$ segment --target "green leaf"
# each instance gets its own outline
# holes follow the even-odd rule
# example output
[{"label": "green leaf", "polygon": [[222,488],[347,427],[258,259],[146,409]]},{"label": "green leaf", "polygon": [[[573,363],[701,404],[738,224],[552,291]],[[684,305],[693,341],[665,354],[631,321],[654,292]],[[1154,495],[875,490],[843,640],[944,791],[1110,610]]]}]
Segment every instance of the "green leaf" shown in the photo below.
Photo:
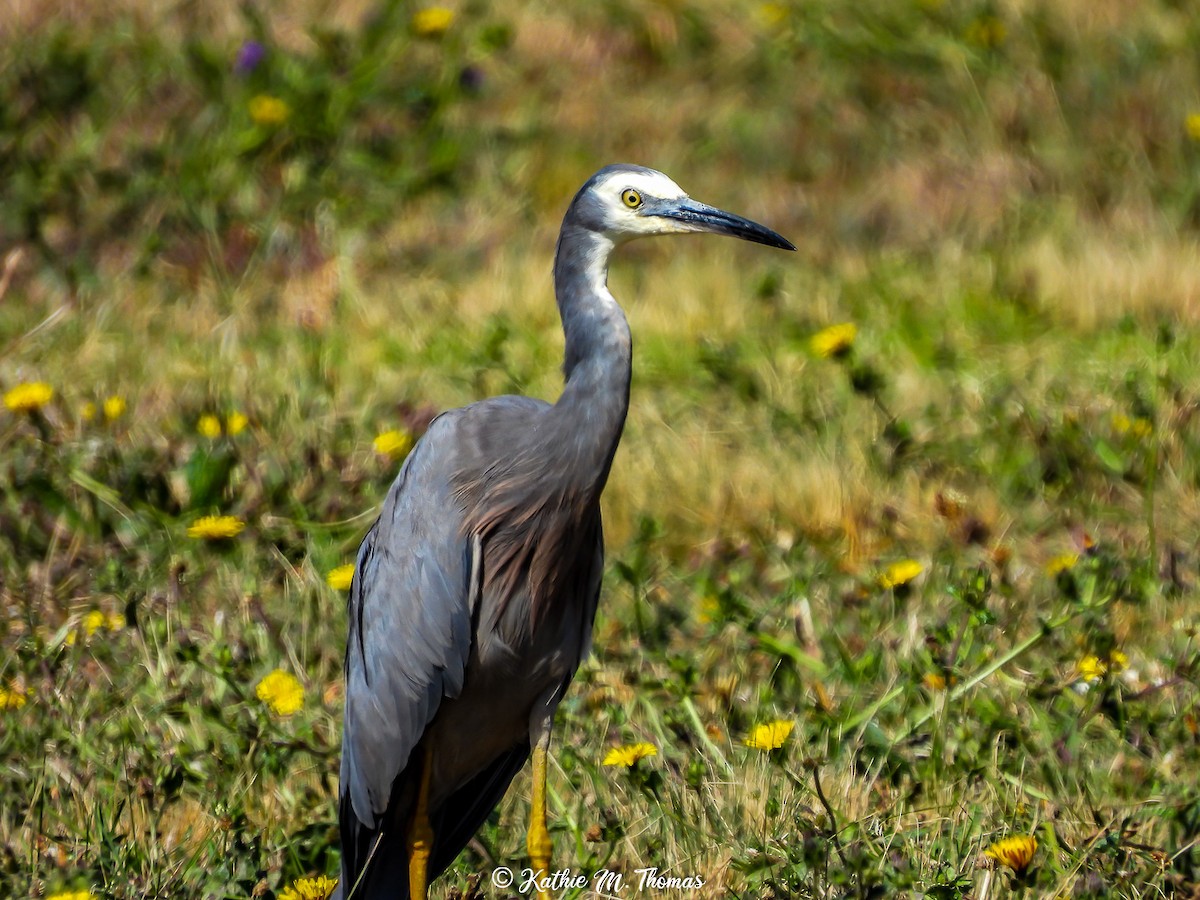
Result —
[{"label": "green leaf", "polygon": [[1125,473],[1127,467],[1119,452],[1103,439],[1097,439],[1094,446],[1096,454],[1105,467],[1115,474],[1121,475]]}]

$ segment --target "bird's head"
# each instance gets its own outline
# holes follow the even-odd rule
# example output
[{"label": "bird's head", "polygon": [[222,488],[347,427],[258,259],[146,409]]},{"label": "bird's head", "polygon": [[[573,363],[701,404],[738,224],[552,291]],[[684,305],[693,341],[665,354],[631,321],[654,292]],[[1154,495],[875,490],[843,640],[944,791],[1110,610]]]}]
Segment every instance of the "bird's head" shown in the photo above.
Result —
[{"label": "bird's head", "polygon": [[705,232],[728,235],[782,249],[796,250],[792,243],[770,229],[744,218],[693,200],[669,177],[653,169],[630,165],[612,165],[598,171],[581,189],[574,199],[569,216],[585,228],[603,234],[616,243],[647,235]]}]

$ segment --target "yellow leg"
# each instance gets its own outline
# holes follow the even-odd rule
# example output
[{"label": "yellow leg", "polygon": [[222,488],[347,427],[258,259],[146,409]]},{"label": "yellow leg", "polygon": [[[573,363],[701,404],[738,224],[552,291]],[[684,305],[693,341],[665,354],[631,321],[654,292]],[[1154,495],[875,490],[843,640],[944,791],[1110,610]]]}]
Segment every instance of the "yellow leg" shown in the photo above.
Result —
[{"label": "yellow leg", "polygon": [[426,747],[423,755],[416,807],[409,825],[407,837],[407,856],[409,863],[409,883],[411,900],[426,900],[428,879],[427,875],[434,837],[428,814],[428,798],[432,767],[432,747]]},{"label": "yellow leg", "polygon": [[[536,873],[540,870],[542,876],[548,876],[550,872],[550,860],[552,848],[551,838],[547,827],[546,812],[547,748],[540,742],[534,746],[532,753],[532,798],[529,829],[527,835],[527,849],[530,857],[531,867]],[[539,892],[539,896],[548,896],[548,892]]]}]

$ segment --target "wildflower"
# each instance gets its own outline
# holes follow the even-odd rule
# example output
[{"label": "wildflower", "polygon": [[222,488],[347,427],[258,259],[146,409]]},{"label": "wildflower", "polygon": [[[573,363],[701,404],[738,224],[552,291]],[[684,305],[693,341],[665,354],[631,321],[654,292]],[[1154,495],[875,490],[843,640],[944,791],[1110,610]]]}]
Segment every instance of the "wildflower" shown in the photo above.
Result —
[{"label": "wildflower", "polygon": [[[120,613],[106,613],[100,610],[92,610],[85,615],[82,621],[82,629],[86,637],[91,637],[98,631],[102,629],[115,632],[124,629],[127,623],[124,615]],[[68,635],[69,640],[75,635]]]},{"label": "wildflower", "polygon": [[332,893],[337,884],[336,880],[323,876],[318,876],[314,878],[300,878],[279,893],[278,900],[326,900]]},{"label": "wildflower", "polygon": [[328,585],[335,590],[344,591],[350,589],[355,568],[355,564],[346,564],[334,568],[328,571],[326,575],[326,580]]},{"label": "wildflower", "polygon": [[1191,113],[1185,119],[1185,129],[1189,137],[1194,141],[1200,142],[1200,113]]},{"label": "wildflower", "polygon": [[699,609],[697,613],[697,619],[702,624],[711,624],[720,620],[722,612],[721,604],[719,598],[713,594],[709,594],[704,597],[699,605]]},{"label": "wildflower", "polygon": [[995,860],[1019,873],[1023,872],[1029,865],[1037,848],[1037,840],[1031,836],[1023,835],[1009,837],[992,844],[985,852],[985,856]]},{"label": "wildflower", "polygon": [[1119,434],[1141,439],[1150,436],[1153,432],[1153,424],[1149,419],[1142,417],[1131,418],[1124,413],[1113,413],[1111,419],[1113,430]]},{"label": "wildflower", "polygon": [[263,678],[256,687],[256,696],[265,703],[274,714],[287,718],[300,710],[303,704],[304,694],[302,685],[295,676],[281,669],[275,669]]},{"label": "wildflower", "polygon": [[250,40],[243,43],[235,59],[234,68],[235,73],[243,77],[250,74],[262,62],[266,55],[266,49],[260,41]]},{"label": "wildflower", "polygon": [[96,403],[88,401],[84,403],[80,408],[80,413],[81,417],[84,421],[91,422],[95,418],[97,411]]},{"label": "wildflower", "polygon": [[210,439],[215,439],[221,435],[221,423],[217,416],[210,414],[204,414],[199,419],[197,423],[197,431],[203,436]]},{"label": "wildflower", "polygon": [[743,741],[744,745],[753,749],[768,751],[776,750],[783,746],[793,729],[795,722],[788,720],[777,720],[772,722],[756,726]]},{"label": "wildflower", "polygon": [[105,624],[105,617],[104,613],[98,610],[92,610],[84,617],[83,624],[84,631],[87,637],[90,637]]},{"label": "wildflower", "polygon": [[420,37],[440,37],[452,26],[456,14],[448,8],[434,6],[421,9],[414,13],[411,19],[411,28],[414,34]]},{"label": "wildflower", "polygon": [[4,405],[11,411],[19,413],[30,413],[38,410],[50,402],[54,395],[54,390],[50,385],[43,382],[32,382],[18,384],[3,395]]},{"label": "wildflower", "polygon": [[235,411],[228,415],[226,422],[226,433],[231,436],[235,436],[245,429],[248,423],[248,417],[241,412]]},{"label": "wildflower", "polygon": [[206,516],[202,517],[189,527],[187,533],[189,537],[213,541],[232,538],[238,535],[245,527],[245,523],[236,517],[226,515],[222,516]]},{"label": "wildflower", "polygon": [[413,438],[407,431],[399,430],[389,430],[378,435],[373,442],[373,447],[378,454],[397,460],[403,459],[413,447]]},{"label": "wildflower", "polygon": [[603,759],[602,765],[609,766],[622,766],[628,768],[632,767],[642,759],[655,756],[658,752],[655,746],[646,742],[641,742],[617,747],[610,750]]},{"label": "wildflower", "polygon": [[787,21],[789,14],[788,8],[783,3],[769,2],[760,4],[757,8],[757,15],[762,24],[768,27],[778,27],[782,25]]},{"label": "wildflower", "polygon": [[26,705],[26,691],[20,687],[14,684],[7,689],[0,687],[0,711],[20,709]]},{"label": "wildflower", "polygon": [[810,347],[813,353],[822,358],[831,358],[840,359],[849,354],[857,334],[857,326],[852,322],[830,326],[816,333],[810,340]]},{"label": "wildflower", "polygon": [[104,400],[103,405],[104,414],[106,419],[111,422],[123,415],[127,407],[126,401],[120,395],[112,395]]},{"label": "wildflower", "polygon": [[945,691],[948,682],[943,674],[935,672],[929,672],[924,675],[922,679],[923,685],[929,690],[935,692]]},{"label": "wildflower", "polygon": [[1082,658],[1076,665],[1076,673],[1080,680],[1091,683],[1097,681],[1110,671],[1114,674],[1124,671],[1128,666],[1128,656],[1120,650],[1113,649],[1106,658],[1101,658],[1095,655],[1088,655]]},{"label": "wildflower", "polygon": [[896,562],[889,565],[879,577],[879,584],[886,589],[891,589],[908,584],[923,572],[923,567],[919,562],[910,559]]},{"label": "wildflower", "polygon": [[1005,24],[995,16],[984,16],[975,20],[968,28],[966,34],[967,41],[983,48],[995,48],[1001,45],[1006,39],[1007,31]]},{"label": "wildflower", "polygon": [[249,101],[248,108],[251,119],[257,124],[267,126],[280,126],[290,117],[291,110],[288,104],[282,99],[264,94],[258,94]]},{"label": "wildflower", "polygon": [[1066,553],[1055,556],[1046,564],[1045,569],[1046,573],[1052,577],[1071,569],[1078,563],[1079,558],[1077,554],[1071,553]]},{"label": "wildflower", "polygon": [[1080,660],[1076,665],[1076,672],[1083,681],[1092,682],[1099,680],[1107,671],[1107,665],[1098,657],[1094,655],[1087,655]]},{"label": "wildflower", "polygon": [[45,900],[90,900],[95,896],[90,888],[76,891],[64,891],[49,895]]}]

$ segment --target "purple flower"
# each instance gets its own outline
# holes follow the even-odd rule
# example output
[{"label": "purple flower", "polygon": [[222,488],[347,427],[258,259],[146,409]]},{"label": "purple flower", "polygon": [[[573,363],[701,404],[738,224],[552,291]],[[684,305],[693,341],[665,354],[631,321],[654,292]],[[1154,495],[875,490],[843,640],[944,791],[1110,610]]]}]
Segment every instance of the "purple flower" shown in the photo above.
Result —
[{"label": "purple flower", "polygon": [[480,67],[473,65],[468,65],[461,70],[459,77],[459,82],[460,86],[465,93],[474,95],[480,93],[484,86],[485,80],[485,75],[483,71]]},{"label": "purple flower", "polygon": [[254,40],[249,40],[244,43],[238,52],[234,65],[235,73],[244,77],[254,71],[266,56],[267,51],[263,44]]}]

